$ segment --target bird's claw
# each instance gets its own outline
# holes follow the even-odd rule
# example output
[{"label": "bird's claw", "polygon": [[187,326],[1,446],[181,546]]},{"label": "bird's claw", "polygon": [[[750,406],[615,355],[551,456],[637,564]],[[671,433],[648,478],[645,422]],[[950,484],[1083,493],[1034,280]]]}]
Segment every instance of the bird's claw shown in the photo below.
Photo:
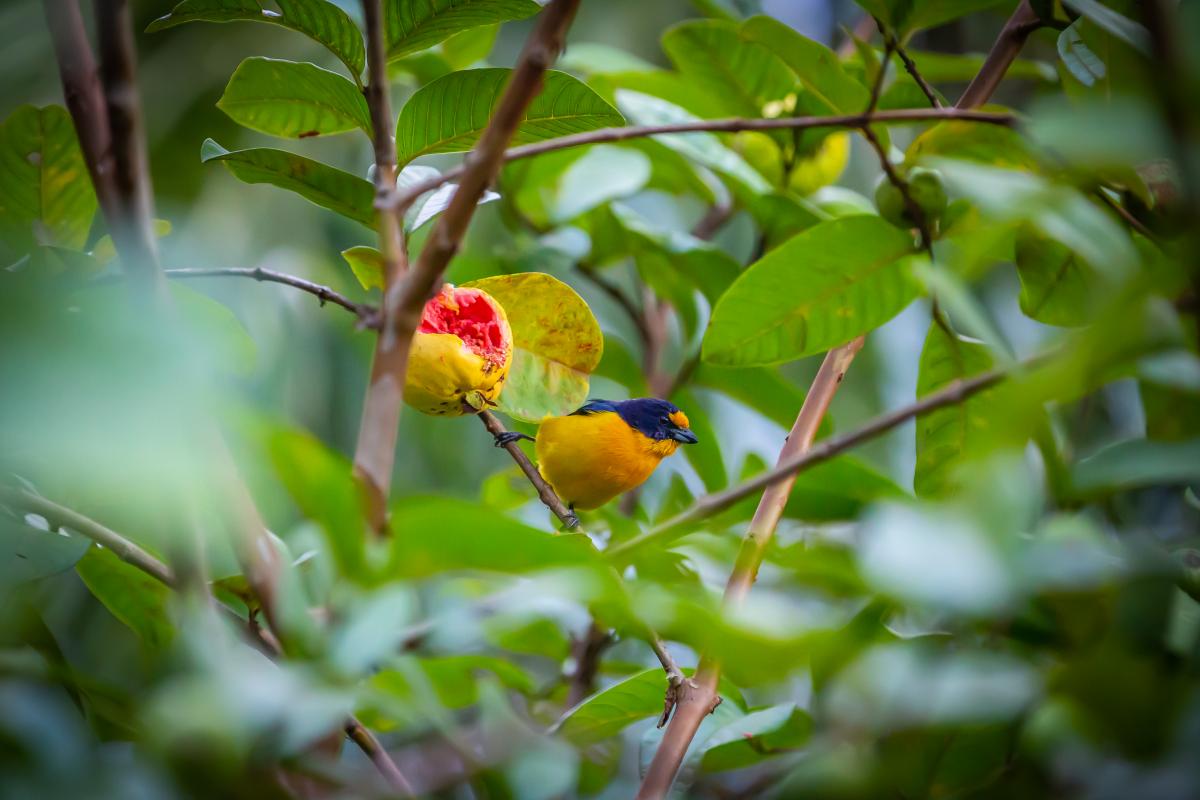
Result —
[{"label": "bird's claw", "polygon": [[533,437],[527,435],[516,431],[507,431],[495,435],[495,447],[505,447],[510,444],[523,439],[534,441]]}]

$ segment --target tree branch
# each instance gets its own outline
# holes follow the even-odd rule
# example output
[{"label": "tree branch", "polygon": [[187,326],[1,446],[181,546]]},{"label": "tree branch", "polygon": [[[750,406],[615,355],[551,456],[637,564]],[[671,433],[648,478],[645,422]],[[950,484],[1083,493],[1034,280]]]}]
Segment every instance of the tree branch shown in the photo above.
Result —
[{"label": "tree branch", "polygon": [[394,761],[388,753],[380,744],[373,734],[354,717],[349,717],[344,726],[345,734],[368,756],[382,776],[387,780],[392,789],[406,797],[415,797],[415,792]]},{"label": "tree branch", "polygon": [[[703,656],[693,680],[681,682],[677,692],[674,714],[641,784],[637,797],[641,799],[665,797],[701,723],[720,701],[717,692],[721,665],[707,656]],[[796,478],[793,472],[768,485],[762,496],[726,586],[723,603],[727,606],[740,605],[754,581],[768,545],[781,517]],[[778,464],[782,465],[809,450],[822,420],[849,365],[863,344],[865,337],[860,337],[845,345],[829,352],[824,360],[780,454]]]},{"label": "tree branch", "polygon": [[574,641],[572,647],[572,659],[576,667],[570,677],[566,707],[572,709],[592,693],[602,654],[614,641],[613,634],[592,620],[584,636]]},{"label": "tree branch", "polygon": [[[90,142],[82,148],[90,175],[100,178],[95,189],[119,255],[141,296],[159,310],[171,307],[164,274],[160,266],[153,226],[153,202],[136,73],[136,57],[129,0],[96,0],[98,38],[101,54],[100,83],[96,83],[91,51],[76,4],[70,0],[48,0],[47,16],[55,41],[64,90],[80,140]],[[245,485],[237,477],[232,459],[214,425],[203,434],[221,465],[229,500],[239,519],[237,553],[244,573],[273,627],[276,621],[273,604],[279,561]],[[89,532],[110,538],[113,552],[173,587],[178,576],[158,560],[108,529],[81,517],[76,520]],[[278,652],[278,646],[260,630],[260,640]],[[98,94],[97,86],[103,86],[103,95]]]},{"label": "tree branch", "polygon": [[[563,524],[568,531],[576,531],[579,527],[579,519],[558,496],[554,490],[545,480],[520,447],[517,442],[508,442],[504,447],[536,490],[541,501]],[[508,431],[495,415],[485,410],[477,415],[487,430],[494,438]]]},{"label": "tree branch", "polygon": [[1029,36],[1044,25],[1028,0],[1021,0],[999,35],[979,71],[954,106],[960,109],[971,109],[983,106],[994,93],[1011,64],[1017,57]]},{"label": "tree branch", "polygon": [[932,88],[920,73],[915,63],[894,35],[888,32],[882,22],[876,18],[875,22],[885,42],[885,50],[890,50],[896,53],[911,76],[928,99],[932,107],[942,109],[943,105]]},{"label": "tree branch", "polygon": [[[411,339],[398,340],[393,334],[396,307],[407,267],[407,259],[402,230],[403,209],[397,209],[392,199],[396,193],[396,160],[387,76],[385,33],[383,27],[381,0],[363,0],[368,58],[368,83],[364,90],[372,121],[375,162],[375,206],[379,229],[379,244],[384,263],[384,296],[380,334],[376,339],[369,384],[364,403],[354,460],[354,474],[362,487],[369,527],[379,537],[387,532],[387,501],[393,468],[408,351]],[[421,312],[419,307],[415,313],[418,320]]]},{"label": "tree branch", "polygon": [[[645,533],[610,549],[608,556],[624,564],[633,552],[651,544],[665,544],[679,527],[720,512],[746,497],[778,481],[824,462],[913,418],[939,408],[963,402],[971,396],[987,389],[1008,377],[1010,370],[998,369],[966,379],[956,381],[916,402],[879,416],[853,431],[825,439],[805,453],[781,462],[773,469],[720,492],[703,496],[687,509],[655,526]],[[1042,357],[1024,361],[1017,367],[1025,368],[1037,363]]]},{"label": "tree branch", "polygon": [[43,6],[57,61],[66,105],[71,115],[76,133],[101,209],[116,208],[115,170],[107,110],[104,93],[77,0],[44,0]]},{"label": "tree branch", "polygon": [[378,309],[369,304],[357,303],[326,286],[292,275],[258,267],[254,268],[210,268],[170,269],[163,272],[169,278],[183,280],[216,277],[245,277],[261,282],[272,282],[290,286],[316,296],[322,306],[329,302],[339,306],[356,315],[363,327],[373,328],[378,326]]},{"label": "tree branch", "polygon": [[[734,118],[714,120],[700,120],[668,124],[599,129],[520,146],[504,151],[501,157],[505,163],[572,147],[676,133],[762,131],[786,129],[801,130],[816,128],[860,128],[865,124],[956,120],[1007,126],[1015,125],[1016,117],[1009,113],[975,111],[952,108],[936,109],[904,109],[877,111],[871,114],[855,114],[764,119],[756,118]],[[402,212],[421,195],[461,176],[469,165],[465,163],[411,186],[402,193],[396,193],[393,201]]]},{"label": "tree branch", "polygon": [[[113,167],[114,197],[104,213],[124,269],[140,276],[134,286],[147,292],[148,298],[161,303],[167,300],[166,283],[158,263],[157,240],[153,228],[154,208],[136,72],[136,53],[133,37],[132,18],[129,0],[96,0],[95,6],[100,57],[100,81],[103,88]],[[102,124],[98,118],[91,124]]]},{"label": "tree branch", "polygon": [[[467,156],[459,185],[447,209],[439,216],[414,267],[387,287],[384,297],[381,332],[377,343],[355,451],[355,470],[366,495],[369,522],[377,532],[386,527],[386,505],[394,464],[398,426],[410,346],[425,303],[441,282],[444,269],[457,250],[481,196],[498,172],[504,157],[504,150],[524,116],[525,110],[542,88],[544,73],[563,47],[566,32],[580,0],[553,0],[541,13],[536,28],[521,53],[509,83],[487,127],[473,151]],[[400,216],[406,206],[400,202],[382,203],[381,215],[391,211]]]}]

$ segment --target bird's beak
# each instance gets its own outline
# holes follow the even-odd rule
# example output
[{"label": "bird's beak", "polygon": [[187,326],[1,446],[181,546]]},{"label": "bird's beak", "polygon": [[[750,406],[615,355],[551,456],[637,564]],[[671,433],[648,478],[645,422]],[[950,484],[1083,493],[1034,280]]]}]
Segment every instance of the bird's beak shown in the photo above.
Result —
[{"label": "bird's beak", "polygon": [[677,441],[686,444],[694,444],[699,442],[698,438],[690,429],[684,428],[675,428],[671,433],[671,437]]}]

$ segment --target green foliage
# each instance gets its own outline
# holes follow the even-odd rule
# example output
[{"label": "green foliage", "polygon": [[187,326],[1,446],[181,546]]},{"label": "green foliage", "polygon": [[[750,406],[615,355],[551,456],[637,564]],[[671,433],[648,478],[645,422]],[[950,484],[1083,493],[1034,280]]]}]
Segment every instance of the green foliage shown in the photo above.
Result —
[{"label": "green foliage", "polygon": [[0,596],[11,600],[13,593],[25,584],[70,569],[88,550],[90,540],[67,531],[50,529],[44,519],[28,517],[21,519],[5,516],[0,519]]},{"label": "green foliage", "polygon": [[27,252],[35,245],[59,246],[71,249],[82,249],[96,210],[96,201],[70,118],[62,107],[48,106],[40,109],[27,105],[16,109],[0,127],[0,242],[6,256]]},{"label": "green foliage", "polygon": [[998,5],[1001,0],[856,0],[860,6],[906,38],[910,34],[917,30],[936,26],[985,8]]},{"label": "green foliage", "polygon": [[255,21],[278,25],[304,34],[326,47],[347,67],[357,83],[365,66],[365,48],[362,36],[353,20],[338,6],[327,0],[275,0],[278,11],[265,8],[256,0],[183,0],[167,14],[151,22],[146,32],[156,32],[190,22],[200,21],[209,22]]},{"label": "green foliage", "polygon": [[[408,271],[433,235],[455,255],[441,280],[485,289],[505,307],[516,353],[495,413],[521,434],[591,398],[665,396],[687,414],[699,442],[663,459],[646,482],[565,532],[523,470],[472,418],[431,418],[401,410],[381,532],[367,522],[379,508],[363,457],[382,421],[361,419],[367,377],[395,356],[393,335],[351,310],[384,305],[371,118],[358,6],[337,0],[178,0],[149,32],[198,21],[271,23],[159,35],[138,43],[159,262],[173,269],[158,294],[110,208],[101,218],[70,115],[59,107],[35,108],[54,61],[45,33],[14,36],[0,133],[0,481],[76,511],[168,563],[177,592],[87,538],[97,527],[51,525],[14,492],[0,491],[0,796],[199,797],[369,796],[389,791],[340,731],[354,712],[423,796],[632,797],[661,746],[666,677],[647,641],[658,635],[688,677],[702,661],[720,666],[719,703],[682,751],[672,797],[1200,797],[1196,767],[1200,617],[1200,358],[1197,354],[1195,172],[1198,14],[1189,4],[1164,4],[1176,50],[1148,46],[1161,32],[1132,0],[1032,0],[1048,30],[1033,34],[995,92],[1019,124],[934,119],[872,126],[929,221],[929,253],[874,151],[849,127],[695,130],[559,148],[554,139],[604,128],[861,114],[881,66],[881,37],[808,39],[754,0],[696,0],[697,20],[666,4],[583,4],[562,56],[519,123],[512,145],[539,143],[539,156],[504,160],[460,240],[437,229],[479,142],[512,78],[515,55],[542,5],[532,0],[383,0],[384,53],[396,135]],[[986,65],[987,40],[1017,4],[987,0],[861,0],[899,40],[944,105]],[[807,398],[816,441],[854,444],[794,476],[776,526],[763,526],[759,491],[672,529],[662,524],[773,466]],[[220,162],[241,182],[274,184],[312,202],[282,204],[196,164],[195,139],[236,137],[230,120],[258,134],[319,141],[231,150],[204,139],[200,162]],[[942,115],[892,53],[877,107]],[[597,475],[631,470],[644,440],[578,442]],[[1005,379],[894,426],[914,402],[997,367]],[[863,335],[866,343],[834,385],[811,385],[821,354]],[[206,267],[257,265],[316,284],[316,295]],[[937,53],[908,46],[916,32],[936,27]],[[128,186],[118,146],[100,171]],[[754,574],[748,594],[725,588],[738,570]]]},{"label": "green foliage", "polygon": [[[486,126],[511,74],[511,69],[471,69],[452,73],[423,87],[401,109],[396,134],[397,158],[403,165],[422,154],[459,152],[471,149]],[[551,71],[545,76],[545,88],[527,109],[512,141],[513,145],[534,142],[563,135],[619,125],[624,122],[620,114],[585,85],[567,74]]]},{"label": "green foliage", "polygon": [[481,26],[526,18],[538,12],[540,6],[532,0],[409,0],[385,0],[384,5],[385,36],[389,60],[430,47],[462,31]]},{"label": "green foliage", "polygon": [[[922,497],[942,496],[955,489],[954,472],[966,455],[978,450],[986,438],[992,415],[992,409],[983,395],[949,407],[930,412],[917,418],[915,490]],[[930,325],[921,354],[917,386],[917,397],[925,396],[957,380],[963,380],[993,367],[993,359],[988,349],[981,343],[965,339],[954,332],[942,321],[936,320]]]},{"label": "green foliage", "polygon": [[284,151],[267,148],[254,148],[230,152],[211,139],[207,139],[202,147],[201,160],[205,162],[216,161],[224,164],[236,177],[247,183],[267,183],[294,191],[309,201],[373,228],[376,223],[373,207],[374,188],[368,181],[313,160]]},{"label": "green foliage", "polygon": [[266,58],[249,58],[242,62],[234,73],[217,105],[234,120],[250,129],[285,138],[303,138],[344,132],[358,127],[370,136],[371,122],[366,102],[359,88],[344,78],[314,65]]},{"label": "green foliage", "polygon": [[853,216],[822,223],[798,235],[751,266],[737,279],[717,305],[704,340],[704,360],[726,366],[773,364],[828,350],[882,324],[902,310],[918,293],[905,262],[913,248],[909,235],[872,216]]},{"label": "green foliage", "polygon": [[149,647],[159,648],[168,646],[175,636],[176,630],[168,610],[170,589],[132,565],[126,563],[111,551],[97,546],[91,546],[76,565],[76,572],[93,595],[115,617],[128,627]]}]

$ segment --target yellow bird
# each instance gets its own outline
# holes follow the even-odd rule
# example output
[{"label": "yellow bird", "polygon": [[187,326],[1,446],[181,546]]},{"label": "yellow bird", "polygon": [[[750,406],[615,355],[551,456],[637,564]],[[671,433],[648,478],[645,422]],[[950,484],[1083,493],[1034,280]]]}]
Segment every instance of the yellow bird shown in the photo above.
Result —
[{"label": "yellow bird", "polygon": [[690,429],[688,417],[672,403],[654,398],[642,398],[625,401],[592,400],[570,415],[542,419],[536,438],[512,431],[496,436],[498,447],[523,438],[534,441],[540,474],[571,509],[592,510],[643,483],[665,457],[672,455],[681,444],[694,444],[699,440]]}]

